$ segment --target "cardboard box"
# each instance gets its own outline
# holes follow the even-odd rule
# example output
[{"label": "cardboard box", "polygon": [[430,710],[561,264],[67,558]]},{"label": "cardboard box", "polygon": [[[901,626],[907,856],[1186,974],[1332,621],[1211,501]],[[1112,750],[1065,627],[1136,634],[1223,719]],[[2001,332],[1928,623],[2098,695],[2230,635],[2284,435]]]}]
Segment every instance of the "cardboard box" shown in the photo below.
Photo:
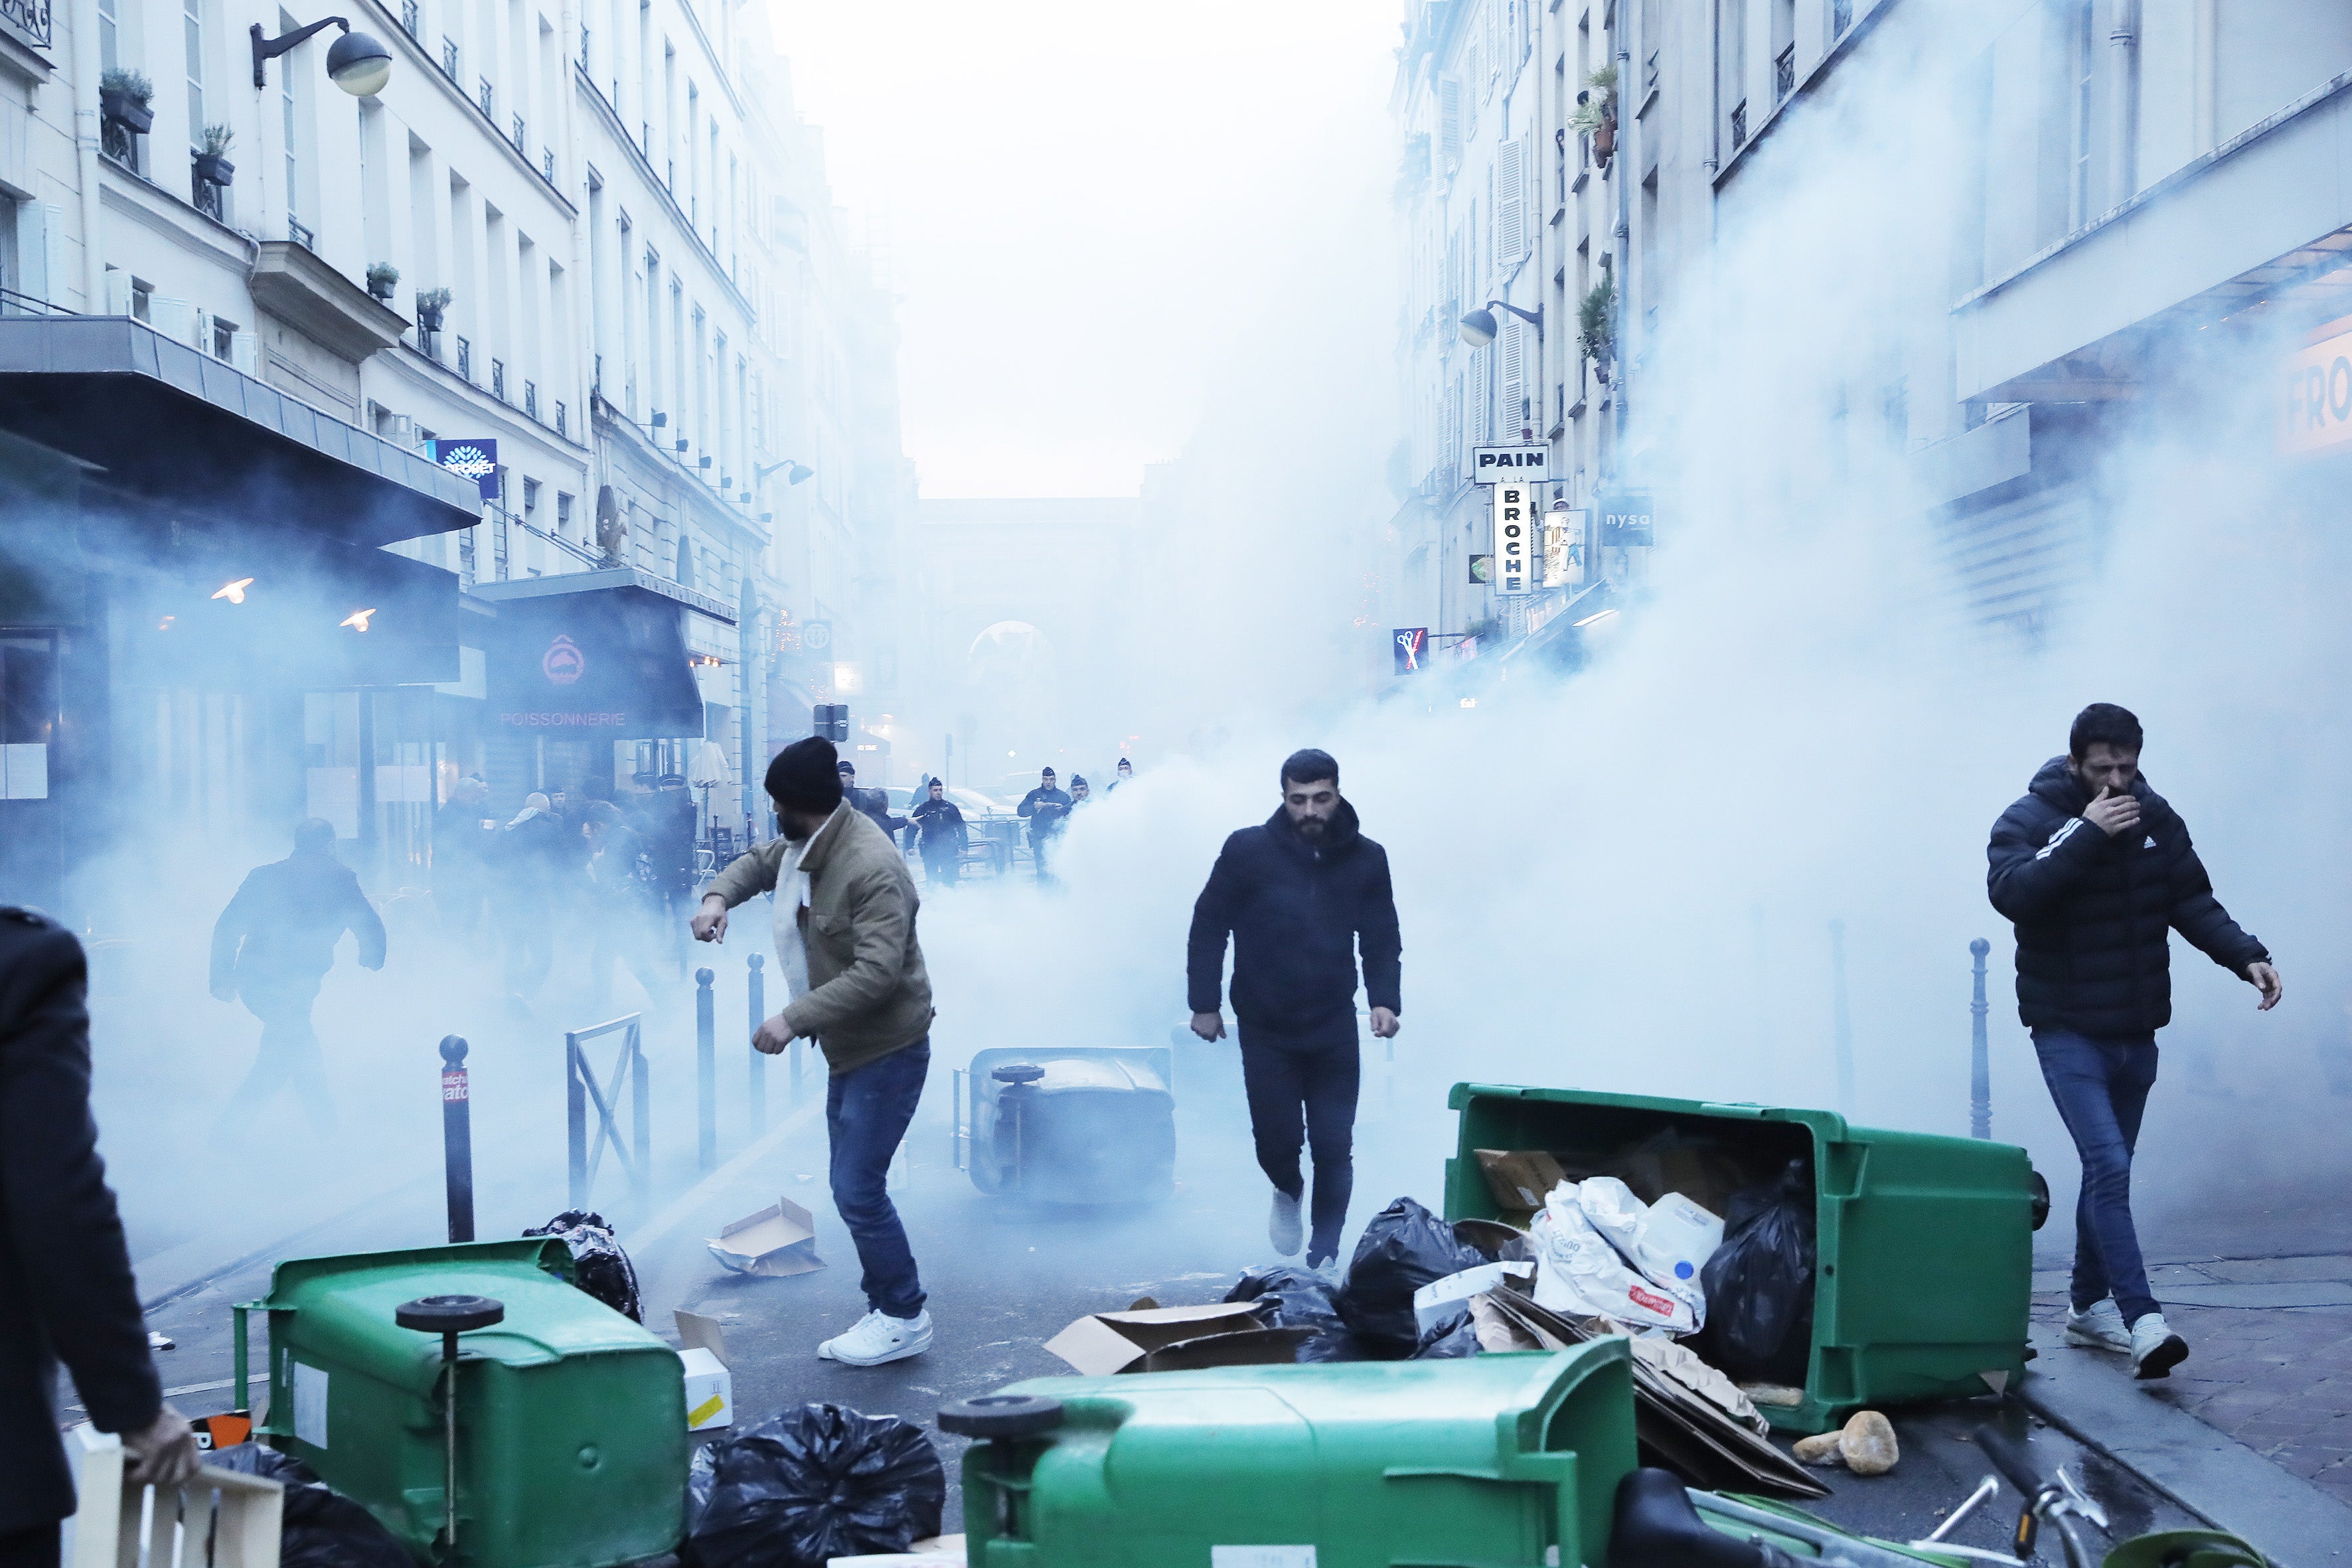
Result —
[{"label": "cardboard box", "polygon": [[1566,1176],[1557,1159],[1546,1151],[1504,1151],[1481,1149],[1474,1152],[1497,1205],[1507,1215],[1529,1216],[1543,1206],[1546,1197]]},{"label": "cardboard box", "polygon": [[[277,1480],[205,1468],[178,1489],[128,1485],[124,1476],[127,1456],[117,1436],[98,1433],[86,1424],[67,1432],[65,1441],[75,1481],[78,1512],[63,1523],[59,1560],[66,1568],[117,1568],[123,1563],[165,1564],[185,1560],[208,1562],[215,1568],[278,1568],[284,1486]],[[182,1541],[180,1520],[189,1521],[192,1531]]]},{"label": "cardboard box", "polygon": [[1150,1352],[1187,1341],[1265,1329],[1265,1304],[1258,1300],[1093,1314],[1075,1321],[1043,1347],[1083,1375],[1098,1376],[1140,1370]]},{"label": "cardboard box", "polygon": [[684,1403],[688,1431],[712,1430],[732,1426],[731,1375],[726,1363],[722,1333],[716,1320],[677,1309],[674,1314],[679,1330],[684,1383]]},{"label": "cardboard box", "polygon": [[1139,1370],[1149,1373],[1250,1365],[1286,1365],[1297,1363],[1298,1347],[1312,1335],[1309,1330],[1296,1328],[1252,1328],[1183,1340],[1149,1352]]},{"label": "cardboard box", "polygon": [[811,1212],[782,1197],[778,1204],[724,1226],[720,1237],[708,1241],[709,1250],[726,1268],[735,1272],[782,1279],[805,1273],[826,1266],[814,1250],[814,1226]]},{"label": "cardboard box", "polygon": [[1425,1331],[1433,1324],[1466,1307],[1469,1298],[1509,1282],[1522,1289],[1531,1289],[1536,1266],[1531,1262],[1512,1261],[1486,1264],[1437,1279],[1417,1289],[1412,1301],[1418,1328]]}]

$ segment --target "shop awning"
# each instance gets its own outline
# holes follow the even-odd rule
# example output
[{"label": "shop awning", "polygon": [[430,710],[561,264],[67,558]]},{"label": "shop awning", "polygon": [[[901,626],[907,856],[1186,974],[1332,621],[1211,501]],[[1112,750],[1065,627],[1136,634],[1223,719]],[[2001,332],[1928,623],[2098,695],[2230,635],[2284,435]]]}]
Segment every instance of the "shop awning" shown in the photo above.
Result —
[{"label": "shop awning", "polygon": [[481,515],[478,486],[126,317],[0,317],[0,426],[103,469],[107,484],[139,497],[228,519],[297,526],[354,544],[377,545],[474,526]]},{"label": "shop awning", "polygon": [[478,584],[473,595],[496,605],[497,619],[485,634],[487,715],[500,733],[607,741],[698,738],[704,733],[704,707],[685,642],[682,616],[688,608],[732,623],[720,603],[625,567],[511,582]]}]

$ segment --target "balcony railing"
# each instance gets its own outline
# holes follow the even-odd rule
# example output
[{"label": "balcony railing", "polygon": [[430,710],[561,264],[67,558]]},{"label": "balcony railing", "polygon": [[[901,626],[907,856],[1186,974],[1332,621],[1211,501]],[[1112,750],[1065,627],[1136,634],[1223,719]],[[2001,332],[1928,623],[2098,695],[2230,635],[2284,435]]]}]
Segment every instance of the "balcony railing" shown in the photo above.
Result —
[{"label": "balcony railing", "polygon": [[460,76],[460,56],[458,47],[455,41],[445,37],[442,43],[441,66],[445,75],[454,83]]},{"label": "balcony railing", "polygon": [[523,409],[527,416],[535,420],[539,417],[538,394],[535,382],[526,378],[523,388]]},{"label": "balcony railing", "polygon": [[1795,82],[1795,58],[1794,44],[1790,43],[1776,58],[1774,63],[1775,101],[1785,100],[1793,89]]},{"label": "balcony railing", "polygon": [[556,182],[557,174],[555,153],[552,148],[542,148],[542,175],[551,184]]},{"label": "balcony railing", "polygon": [[478,80],[478,106],[485,117],[495,121],[493,85],[487,79]]},{"label": "balcony railing", "polygon": [[524,151],[526,144],[526,122],[521,115],[518,114],[511,117],[511,127],[510,141],[519,153]]},{"label": "balcony railing", "polygon": [[404,31],[414,39],[418,36],[421,25],[419,0],[402,0],[401,14],[401,24]]},{"label": "balcony railing", "polygon": [[568,416],[565,403],[559,400],[553,404],[553,422],[554,427],[559,436],[568,437]]},{"label": "balcony railing", "polygon": [[1736,150],[1743,145],[1748,138],[1748,106],[1743,99],[1731,111],[1729,124],[1732,147]]},{"label": "balcony railing", "polygon": [[315,234],[310,227],[289,215],[288,220],[289,238],[305,248],[315,252]]},{"label": "balcony railing", "polygon": [[48,47],[52,43],[52,9],[49,0],[0,0],[0,20],[12,26],[37,45]]},{"label": "balcony railing", "polygon": [[0,288],[0,316],[38,316],[70,315],[75,313],[33,296]]},{"label": "balcony railing", "polygon": [[502,360],[493,357],[490,363],[490,389],[492,395],[501,401],[507,400],[506,383],[506,368]]},{"label": "balcony railing", "polygon": [[457,369],[460,377],[470,384],[473,380],[471,362],[471,347],[469,340],[464,336],[459,335],[455,337]]},{"label": "balcony railing", "polygon": [[1830,10],[1832,38],[1842,38],[1852,26],[1853,9],[1852,0],[1833,0]]}]

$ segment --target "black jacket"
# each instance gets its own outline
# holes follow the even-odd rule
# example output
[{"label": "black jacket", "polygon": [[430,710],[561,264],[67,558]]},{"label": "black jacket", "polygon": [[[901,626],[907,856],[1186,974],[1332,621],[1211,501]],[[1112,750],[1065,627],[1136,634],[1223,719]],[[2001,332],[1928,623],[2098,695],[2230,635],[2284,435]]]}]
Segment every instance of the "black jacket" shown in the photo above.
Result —
[{"label": "black jacket", "polygon": [[73,1492],[51,1403],[58,1361],[63,1361],[97,1428],[115,1434],[141,1430],[153,1420],[163,1403],[115,1201],[107,1186],[88,1102],[91,1072],[84,955],[73,935],[33,911],[0,907],[0,1415],[9,1462],[0,1468],[0,1534],[43,1526],[74,1512]]},{"label": "black jacket", "polygon": [[2142,810],[2139,826],[2111,838],[2080,816],[2093,796],[2061,755],[2043,764],[2028,790],[1994,825],[1989,847],[1989,891],[1993,906],[2016,925],[2019,1012],[2025,1026],[2063,1027],[2099,1037],[2135,1035],[2158,1029],[2169,1022],[2168,931],[2177,931],[2197,948],[2242,978],[2251,963],[2270,960],[2265,947],[2236,924],[2219,903],[2182,818],[2141,779],[2131,789]]},{"label": "black jacket", "polygon": [[299,852],[250,871],[215,924],[211,949],[211,984],[215,994],[225,994],[231,984],[270,985],[319,981],[333,967],[336,944],[347,929],[356,936],[362,965],[380,969],[385,960],[386,938],[382,921],[364,895],[354,872],[329,854]]},{"label": "black jacket", "polygon": [[960,808],[943,798],[939,800],[925,799],[913,808],[910,819],[918,829],[922,846],[928,850],[950,846],[960,851],[968,847],[969,831]]},{"label": "black jacket", "polygon": [[878,788],[869,789],[852,787],[845,790],[845,795],[854,808],[866,816],[887,835],[894,838],[898,831],[908,826],[908,819],[892,815],[888,808],[888,797],[886,791]]},{"label": "black jacket", "polygon": [[1017,816],[1032,820],[1032,837],[1053,835],[1062,830],[1073,804],[1072,796],[1061,789],[1042,784],[1024,795],[1017,808]]},{"label": "black jacket", "polygon": [[1311,847],[1293,830],[1280,807],[1265,824],[1231,834],[1196,904],[1188,945],[1188,993],[1192,1012],[1217,1012],[1228,931],[1234,938],[1233,1005],[1240,1026],[1279,1033],[1305,1032],[1352,1012],[1357,984],[1358,946],[1369,1005],[1400,1012],[1401,939],[1385,851],[1361,834],[1353,806],[1342,800],[1319,847]]}]

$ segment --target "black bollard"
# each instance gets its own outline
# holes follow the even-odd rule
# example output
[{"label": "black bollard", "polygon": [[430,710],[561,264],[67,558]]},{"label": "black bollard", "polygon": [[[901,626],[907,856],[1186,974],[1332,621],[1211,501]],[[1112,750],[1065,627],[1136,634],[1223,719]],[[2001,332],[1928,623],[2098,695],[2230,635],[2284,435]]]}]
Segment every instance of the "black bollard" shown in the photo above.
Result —
[{"label": "black bollard", "polygon": [[[765,1127],[765,1055],[754,1046],[749,1054],[749,1112],[751,1135],[755,1138],[763,1133]],[[754,1036],[764,1020],[764,956],[754,951],[748,957],[748,1009],[751,1030]]]},{"label": "black bollard", "polygon": [[698,1022],[698,1168],[706,1173],[716,1167],[716,1155],[714,972],[706,966],[696,970]]},{"label": "black bollard", "polygon": [[448,1241],[455,1243],[475,1240],[472,1171],[471,1167],[468,1072],[463,1064],[470,1047],[463,1037],[451,1034],[444,1037],[437,1047],[445,1064],[441,1076],[444,1129]]},{"label": "black bollard", "polygon": [[1973,979],[1971,1061],[1971,1137],[1989,1140],[1991,1135],[1988,1033],[1987,961],[1990,942],[1980,937],[1969,944],[1973,961]]}]

